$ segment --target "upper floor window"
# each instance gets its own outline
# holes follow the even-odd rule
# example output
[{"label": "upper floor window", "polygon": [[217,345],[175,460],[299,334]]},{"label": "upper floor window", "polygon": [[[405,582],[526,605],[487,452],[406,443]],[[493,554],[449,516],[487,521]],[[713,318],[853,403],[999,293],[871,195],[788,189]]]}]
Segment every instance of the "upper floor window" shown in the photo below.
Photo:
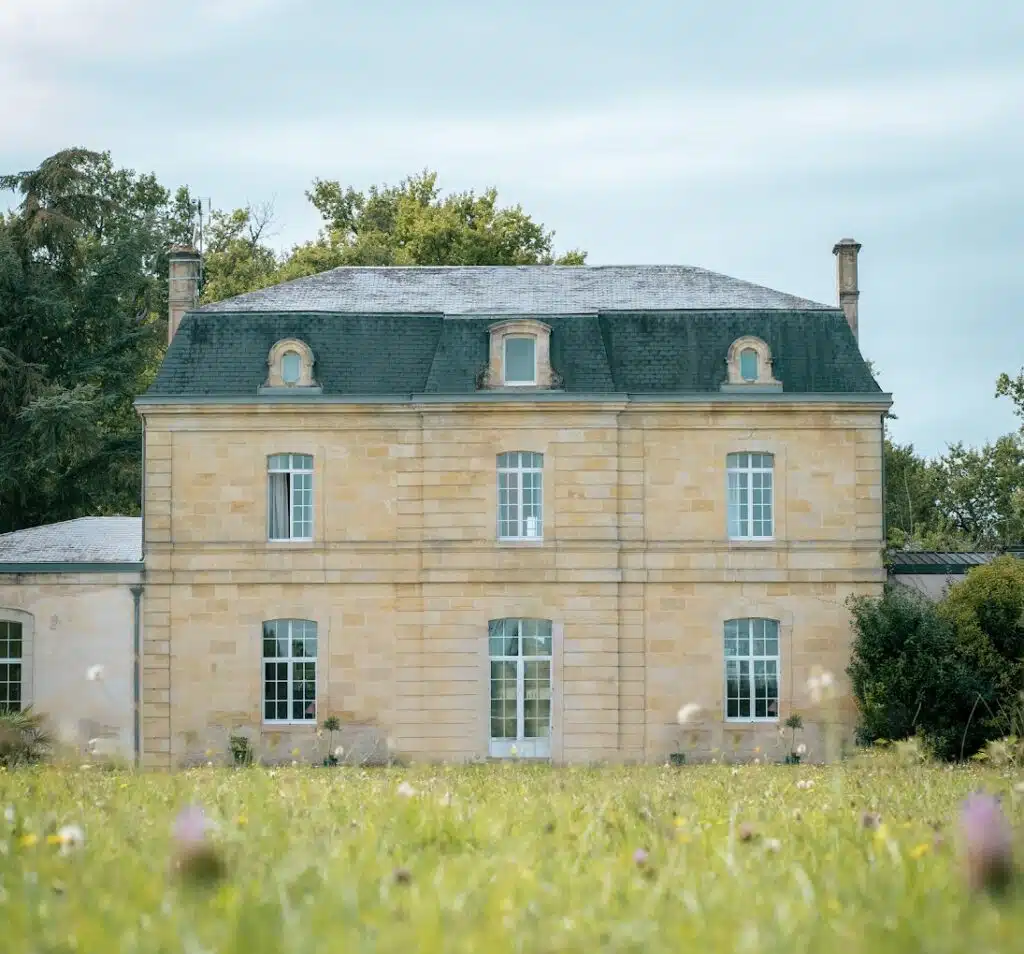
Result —
[{"label": "upper floor window", "polygon": [[313,504],[312,499],[313,459],[311,455],[293,454],[279,454],[268,457],[268,539],[273,540],[312,541]]},{"label": "upper floor window", "polygon": [[744,453],[730,453],[727,458],[727,486],[728,534],[731,539],[768,539],[773,537],[773,455],[769,453]]},{"label": "upper floor window", "polygon": [[527,757],[550,757],[550,747],[552,706],[552,624],[548,619],[493,619],[489,623],[490,703],[490,727],[489,754],[493,757],[516,756]]},{"label": "upper floor window", "polygon": [[264,622],[262,639],[263,679],[263,716],[265,722],[316,722],[317,642],[317,625],[315,621],[298,619],[279,619]]},{"label": "upper floor window", "polygon": [[263,388],[269,389],[290,388],[300,388],[307,392],[319,393],[319,389],[313,378],[314,357],[312,351],[306,343],[298,339],[284,339],[275,343],[268,354],[268,376]]},{"label": "upper floor window", "polygon": [[779,625],[777,620],[758,618],[742,618],[725,621],[724,638],[725,672],[725,712],[727,721],[770,721],[779,718]]},{"label": "upper floor window", "polygon": [[543,503],[542,496],[543,470],[543,454],[528,452],[509,452],[498,455],[497,462],[498,484],[498,536],[500,540],[541,540],[543,531],[542,522]]},{"label": "upper floor window", "polygon": [[22,624],[16,621],[0,619],[0,713],[9,712],[19,712],[22,708],[22,700],[23,672],[22,668],[23,652],[23,631]]},{"label": "upper floor window", "polygon": [[727,380],[722,389],[737,390],[757,384],[759,390],[781,390],[782,384],[773,376],[771,351],[765,341],[754,336],[744,336],[733,342],[727,354]]},{"label": "upper floor window", "polygon": [[536,371],[536,339],[531,336],[509,336],[504,338],[504,383],[508,385],[535,385],[537,380]]}]

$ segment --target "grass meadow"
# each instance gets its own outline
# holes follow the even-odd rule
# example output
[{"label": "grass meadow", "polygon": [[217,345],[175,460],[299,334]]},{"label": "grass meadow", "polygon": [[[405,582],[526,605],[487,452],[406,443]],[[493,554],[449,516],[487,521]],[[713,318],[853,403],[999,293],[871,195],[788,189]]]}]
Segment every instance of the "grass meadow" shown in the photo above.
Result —
[{"label": "grass meadow", "polygon": [[[979,788],[1001,795],[1020,850],[1024,803],[1014,772],[903,763],[892,752],[877,752],[829,767],[762,765],[561,769],[521,764],[400,768],[196,768],[173,775],[49,768],[0,772],[0,951],[6,952],[169,952],[234,954],[340,952],[700,951],[705,952],[969,952],[1024,951],[1024,894],[1018,887],[1002,898],[969,892],[956,853],[956,815],[963,796]],[[211,869],[175,869],[174,818],[187,805],[199,805],[214,824],[206,842],[216,861]],[[72,840],[56,835],[64,825],[82,829]]]}]

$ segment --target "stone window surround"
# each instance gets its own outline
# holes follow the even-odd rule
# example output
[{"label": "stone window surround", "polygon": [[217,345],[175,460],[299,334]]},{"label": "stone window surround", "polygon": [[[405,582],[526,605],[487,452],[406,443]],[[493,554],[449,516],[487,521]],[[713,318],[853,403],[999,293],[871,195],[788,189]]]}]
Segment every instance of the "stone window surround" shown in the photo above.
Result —
[{"label": "stone window surround", "polygon": [[[287,338],[276,342],[270,350],[267,361],[268,375],[264,388],[282,388],[291,389],[302,388],[309,389],[318,387],[312,376],[315,360],[312,350],[305,342],[295,338]],[[286,383],[283,378],[282,360],[285,354],[290,352],[298,353],[300,360],[300,373],[298,381],[293,384]]]},{"label": "stone window surround", "polygon": [[[759,389],[781,390],[782,384],[773,375],[771,350],[763,339],[749,335],[738,338],[731,344],[727,354],[727,381],[722,390]],[[755,351],[758,358],[758,378],[753,381],[747,381],[741,375],[740,356],[743,351],[748,349]]]},{"label": "stone window surround", "polygon": [[[488,327],[490,341],[487,383],[488,388],[505,388],[519,390],[551,389],[553,377],[550,360],[550,326],[536,319],[518,318],[498,322]],[[535,357],[536,375],[534,384],[506,384],[504,380],[504,347],[505,339],[510,337],[532,337],[535,341]]]},{"label": "stone window surround", "polygon": [[21,709],[25,709],[33,703],[33,680],[34,617],[30,613],[10,607],[0,606],[0,621],[7,621],[20,623],[22,627],[21,690]]}]

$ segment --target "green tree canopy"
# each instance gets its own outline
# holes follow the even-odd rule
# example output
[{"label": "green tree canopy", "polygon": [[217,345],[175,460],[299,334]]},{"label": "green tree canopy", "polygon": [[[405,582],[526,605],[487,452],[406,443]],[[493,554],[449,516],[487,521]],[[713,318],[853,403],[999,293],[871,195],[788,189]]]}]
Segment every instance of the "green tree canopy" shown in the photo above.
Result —
[{"label": "green tree canopy", "polygon": [[21,200],[14,211],[0,217],[0,532],[81,515],[138,512],[142,432],[131,402],[146,386],[161,357],[166,331],[167,268],[166,249],[174,241],[191,241],[191,199],[184,189],[172,197],[153,177],[113,167],[109,154],[74,148],[55,153],[35,170],[0,176],[0,190],[14,190]]}]

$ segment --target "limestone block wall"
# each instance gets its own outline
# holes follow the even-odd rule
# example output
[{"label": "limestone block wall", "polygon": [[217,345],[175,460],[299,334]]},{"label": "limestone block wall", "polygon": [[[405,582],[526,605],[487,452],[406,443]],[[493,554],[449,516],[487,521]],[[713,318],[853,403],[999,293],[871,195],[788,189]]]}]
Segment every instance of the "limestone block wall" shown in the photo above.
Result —
[{"label": "limestone block wall", "polygon": [[[0,575],[0,617],[21,621],[24,641],[23,701],[46,715],[62,741],[84,750],[90,739],[104,738],[104,750],[113,750],[125,758],[133,757],[133,719],[132,686],[134,605],[131,587],[140,583],[140,574],[86,573]],[[96,664],[103,667],[102,678],[90,681],[86,672]]]},{"label": "limestone block wall", "polygon": [[[804,684],[813,664],[842,672],[849,649],[848,595],[879,592],[882,584],[881,405],[560,403],[523,405],[497,403],[482,405],[286,405],[146,407],[144,734],[147,765],[166,766],[224,749],[228,732],[243,730],[285,759],[296,746],[304,756],[323,747],[311,727],[266,727],[260,722],[260,625],[265,618],[315,618],[321,640],[318,662],[319,717],[337,713],[359,745],[371,747],[390,737],[399,751],[416,758],[472,758],[487,754],[487,621],[505,616],[550,618],[556,636],[553,758],[565,761],[659,759],[684,742],[695,754],[760,748],[778,727],[723,724],[722,620],[760,614],[783,622],[783,714],[800,709],[809,722],[850,721],[848,697],[833,714],[809,713]],[[775,455],[775,539],[732,543],[727,539],[725,457],[735,451],[769,451]],[[544,454],[544,540],[505,544],[497,540],[496,456],[512,449]],[[287,451],[314,457],[314,540],[305,544],[266,541],[266,457]],[[680,740],[674,713],[685,701],[699,701],[709,711],[697,737]]]}]

